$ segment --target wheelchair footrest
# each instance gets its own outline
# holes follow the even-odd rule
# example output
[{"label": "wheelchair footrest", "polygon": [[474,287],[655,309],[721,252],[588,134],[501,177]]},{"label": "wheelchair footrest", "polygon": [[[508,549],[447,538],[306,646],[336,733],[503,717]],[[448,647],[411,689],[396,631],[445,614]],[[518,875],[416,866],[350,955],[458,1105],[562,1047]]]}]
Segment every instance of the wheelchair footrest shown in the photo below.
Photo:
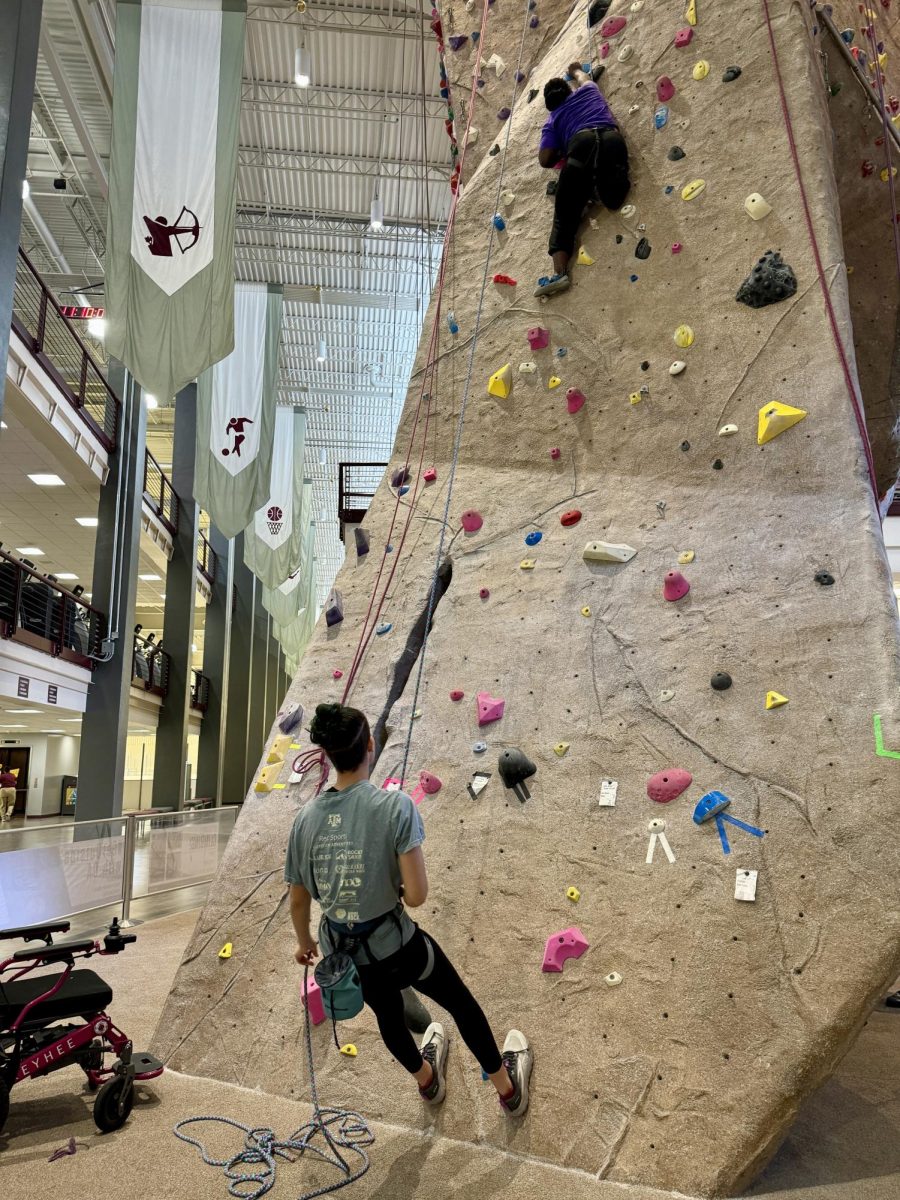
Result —
[{"label": "wheelchair footrest", "polygon": [[164,1069],[164,1064],[159,1060],[147,1052],[134,1052],[132,1056],[132,1064],[134,1068],[136,1079],[151,1078],[160,1074]]}]

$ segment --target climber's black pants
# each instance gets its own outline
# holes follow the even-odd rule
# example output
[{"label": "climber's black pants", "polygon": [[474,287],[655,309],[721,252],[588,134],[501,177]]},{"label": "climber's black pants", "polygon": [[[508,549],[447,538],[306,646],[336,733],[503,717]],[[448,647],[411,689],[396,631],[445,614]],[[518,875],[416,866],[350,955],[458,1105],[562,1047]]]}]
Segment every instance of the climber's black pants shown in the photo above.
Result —
[{"label": "climber's black pants", "polygon": [[[418,929],[413,937],[397,952],[370,965],[357,965],[365,1003],[375,1012],[382,1038],[389,1052],[413,1075],[422,1068],[422,1056],[406,1025],[401,990],[411,986],[440,1005],[452,1016],[465,1043],[484,1071],[493,1075],[502,1065],[501,1056],[489,1024],[481,1008],[434,938]],[[426,936],[433,949],[433,969],[425,978],[421,978],[429,963]]]},{"label": "climber's black pants", "polygon": [[556,191],[554,217],[548,253],[565,252],[571,256],[574,252],[576,238],[586,206],[595,197],[607,208],[614,211],[622,206],[630,188],[627,146],[618,128],[581,130],[570,139],[566,152],[566,164],[560,172]]}]

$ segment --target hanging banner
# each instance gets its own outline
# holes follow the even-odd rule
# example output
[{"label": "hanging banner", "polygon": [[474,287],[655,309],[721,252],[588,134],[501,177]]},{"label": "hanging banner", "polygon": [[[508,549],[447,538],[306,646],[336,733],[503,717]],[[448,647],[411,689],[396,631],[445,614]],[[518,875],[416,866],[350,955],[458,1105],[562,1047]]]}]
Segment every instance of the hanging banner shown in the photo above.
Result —
[{"label": "hanging banner", "polygon": [[163,402],[231,352],[234,345],[234,225],[239,114],[247,0],[118,0],[110,170],[106,267],[107,351],[129,369],[145,389]]},{"label": "hanging banner", "polygon": [[284,297],[279,286],[239,283],[234,288],[236,346],[232,354],[199,376],[197,391],[197,431],[194,496],[226,538],[232,538],[247,527],[269,494],[276,409],[274,401]]},{"label": "hanging banner", "polygon": [[271,615],[276,626],[287,626],[294,622],[311,603],[315,607],[316,593],[314,547],[316,526],[311,522],[306,529],[300,569],[274,589],[263,586],[262,591],[262,605]]},{"label": "hanging banner", "polygon": [[303,475],[306,427],[306,411],[280,405],[275,412],[274,437],[270,475],[269,495],[245,530],[244,539],[244,562],[267,588],[277,587],[300,568],[304,529],[305,491],[306,487]]}]

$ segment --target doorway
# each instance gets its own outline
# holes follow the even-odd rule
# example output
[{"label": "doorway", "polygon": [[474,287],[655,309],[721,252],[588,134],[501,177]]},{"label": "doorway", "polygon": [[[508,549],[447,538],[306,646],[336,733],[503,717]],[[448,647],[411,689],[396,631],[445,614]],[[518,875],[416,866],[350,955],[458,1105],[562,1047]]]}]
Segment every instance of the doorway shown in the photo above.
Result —
[{"label": "doorway", "polygon": [[17,772],[16,800],[13,815],[24,815],[26,810],[28,789],[28,783],[30,772],[30,748],[22,748],[0,747],[0,767],[11,772]]}]

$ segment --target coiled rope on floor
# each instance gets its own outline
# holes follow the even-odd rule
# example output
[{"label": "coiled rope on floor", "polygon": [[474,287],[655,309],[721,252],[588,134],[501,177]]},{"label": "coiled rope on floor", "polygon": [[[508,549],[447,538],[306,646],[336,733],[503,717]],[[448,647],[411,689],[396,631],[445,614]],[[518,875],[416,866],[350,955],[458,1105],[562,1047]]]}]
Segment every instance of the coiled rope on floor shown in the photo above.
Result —
[{"label": "coiled rope on floor", "polygon": [[[307,1007],[305,1018],[305,1038],[313,1113],[311,1119],[285,1139],[279,1139],[271,1128],[248,1126],[231,1118],[205,1115],[186,1118],[175,1125],[173,1131],[179,1139],[197,1148],[205,1164],[223,1169],[229,1194],[241,1200],[259,1200],[276,1184],[277,1158],[292,1162],[309,1152],[340,1170],[341,1177],[331,1183],[303,1192],[297,1200],[311,1200],[337,1191],[361,1178],[369,1168],[370,1162],[366,1147],[374,1143],[375,1135],[362,1115],[351,1110],[320,1106],[314,1068],[310,1015]],[[243,1148],[229,1159],[213,1159],[200,1139],[181,1132],[188,1126],[197,1124],[223,1125],[239,1130],[245,1135]],[[304,992],[308,982],[309,966],[304,970]],[[316,1145],[313,1141],[320,1134],[325,1145]],[[354,1155],[357,1160],[355,1170],[350,1160]]]}]

